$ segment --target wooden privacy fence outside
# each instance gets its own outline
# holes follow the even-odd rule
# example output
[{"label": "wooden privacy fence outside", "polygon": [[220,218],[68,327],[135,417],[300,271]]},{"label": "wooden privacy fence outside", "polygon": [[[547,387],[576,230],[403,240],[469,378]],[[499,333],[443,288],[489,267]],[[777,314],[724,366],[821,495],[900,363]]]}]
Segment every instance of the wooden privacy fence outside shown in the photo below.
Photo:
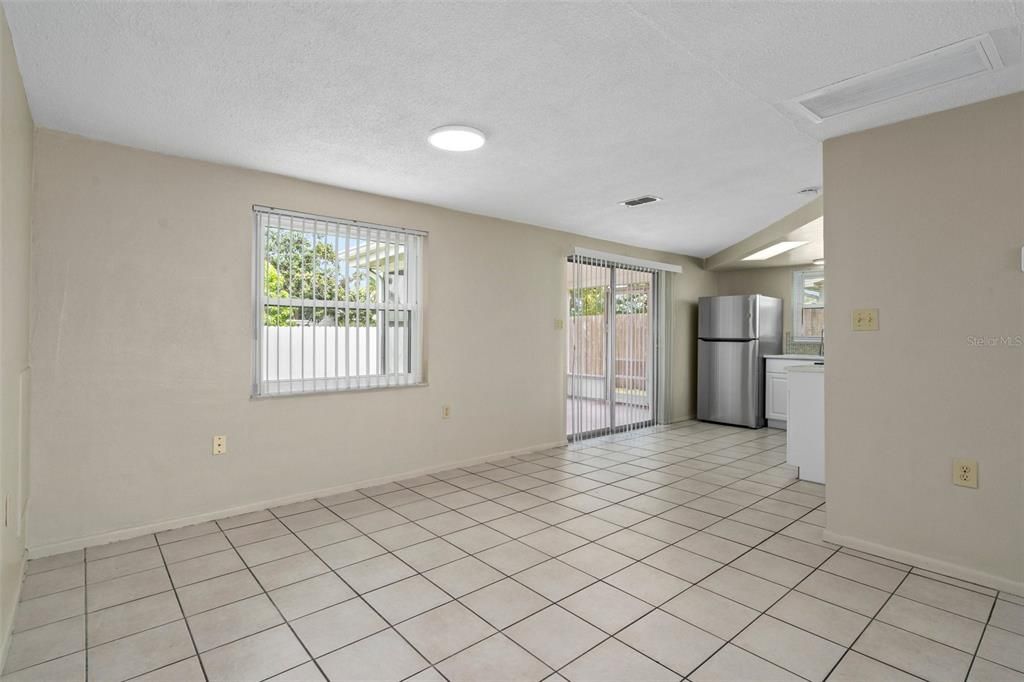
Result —
[{"label": "wooden privacy fence outside", "polygon": [[[616,389],[647,390],[647,360],[650,354],[650,330],[648,314],[620,314],[616,314],[615,344],[616,354],[615,361]],[[605,314],[570,317],[569,332],[569,373],[581,375],[605,375],[606,347],[604,340],[606,321]]]}]

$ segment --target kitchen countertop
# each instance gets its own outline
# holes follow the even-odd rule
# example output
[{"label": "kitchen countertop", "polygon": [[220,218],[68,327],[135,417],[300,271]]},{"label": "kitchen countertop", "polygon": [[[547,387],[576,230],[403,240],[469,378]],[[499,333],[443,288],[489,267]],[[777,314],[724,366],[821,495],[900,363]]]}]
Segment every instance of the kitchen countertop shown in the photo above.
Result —
[{"label": "kitchen countertop", "polygon": [[765,359],[776,359],[799,360],[820,361],[824,361],[824,357],[819,355],[793,354],[780,354],[776,355],[765,355]]}]

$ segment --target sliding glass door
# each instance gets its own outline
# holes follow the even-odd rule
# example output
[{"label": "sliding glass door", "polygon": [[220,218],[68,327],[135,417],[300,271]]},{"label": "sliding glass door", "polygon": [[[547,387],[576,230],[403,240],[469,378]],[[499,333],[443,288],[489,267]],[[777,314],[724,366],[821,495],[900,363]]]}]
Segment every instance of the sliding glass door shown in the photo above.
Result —
[{"label": "sliding glass door", "polygon": [[655,297],[657,272],[649,269],[581,256],[570,256],[568,263],[567,287],[569,299],[567,413],[567,434],[570,441],[652,425],[655,421],[656,371],[655,361],[656,315]]}]

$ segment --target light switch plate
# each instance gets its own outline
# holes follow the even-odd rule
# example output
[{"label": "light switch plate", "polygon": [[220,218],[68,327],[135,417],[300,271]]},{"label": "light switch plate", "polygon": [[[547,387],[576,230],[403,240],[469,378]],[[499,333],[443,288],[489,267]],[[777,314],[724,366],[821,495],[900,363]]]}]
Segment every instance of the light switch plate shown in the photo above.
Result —
[{"label": "light switch plate", "polygon": [[879,329],[878,314],[878,309],[854,309],[852,317],[852,327],[854,331],[876,331]]}]

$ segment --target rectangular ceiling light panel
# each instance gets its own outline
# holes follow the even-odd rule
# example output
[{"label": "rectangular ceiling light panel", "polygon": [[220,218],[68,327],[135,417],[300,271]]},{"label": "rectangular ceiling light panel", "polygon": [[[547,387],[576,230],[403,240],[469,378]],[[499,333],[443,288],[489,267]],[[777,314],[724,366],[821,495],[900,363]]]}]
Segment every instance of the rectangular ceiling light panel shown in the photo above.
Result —
[{"label": "rectangular ceiling light panel", "polygon": [[809,243],[805,241],[782,241],[760,250],[743,258],[744,261],[759,261],[766,260]]},{"label": "rectangular ceiling light panel", "polygon": [[619,202],[619,204],[626,207],[634,207],[656,202],[661,201],[661,198],[653,195],[646,195]]},{"label": "rectangular ceiling light panel", "polygon": [[830,85],[797,98],[793,102],[796,109],[816,123],[866,107],[910,94],[931,89],[965,78],[1000,69],[1003,63],[990,35],[984,34],[918,56],[905,61]]}]

